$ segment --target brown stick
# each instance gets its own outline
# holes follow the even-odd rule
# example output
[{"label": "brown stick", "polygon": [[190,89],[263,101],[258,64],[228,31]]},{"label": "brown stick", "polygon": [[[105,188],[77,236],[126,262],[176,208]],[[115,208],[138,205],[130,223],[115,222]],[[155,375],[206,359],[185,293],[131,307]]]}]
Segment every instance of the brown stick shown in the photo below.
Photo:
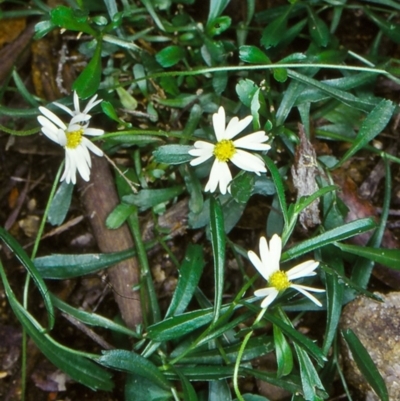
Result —
[{"label": "brown stick", "polygon": [[[124,225],[120,228],[116,230],[110,230],[106,228],[105,221],[110,212],[119,204],[119,199],[114,184],[114,180],[109,168],[107,161],[103,158],[92,156],[91,181],[88,183],[82,181],[78,182],[82,193],[82,199],[98,245],[101,252],[115,252],[133,248],[134,244],[128,227]],[[138,262],[136,258],[130,258],[108,269],[109,279],[114,289],[115,298],[124,321],[129,328],[133,328],[142,321],[142,309],[138,293],[133,291],[133,288],[139,284],[140,276]]]}]

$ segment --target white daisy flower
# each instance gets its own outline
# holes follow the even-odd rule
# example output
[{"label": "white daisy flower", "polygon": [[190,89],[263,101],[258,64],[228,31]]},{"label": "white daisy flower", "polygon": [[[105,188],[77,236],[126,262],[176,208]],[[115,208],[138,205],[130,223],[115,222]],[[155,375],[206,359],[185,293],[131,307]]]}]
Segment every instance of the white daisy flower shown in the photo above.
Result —
[{"label": "white daisy flower", "polygon": [[269,287],[254,291],[255,297],[265,297],[261,304],[261,308],[267,308],[273,302],[280,292],[282,292],[289,288],[293,288],[307,297],[318,306],[322,306],[321,302],[308,292],[324,292],[325,290],[292,283],[292,280],[298,279],[304,277],[309,277],[317,275],[314,271],[318,266],[319,262],[314,260],[310,260],[303,262],[286,272],[280,269],[280,262],[282,247],[282,239],[276,234],[272,236],[269,246],[265,237],[260,237],[259,247],[261,260],[253,251],[248,251],[248,256],[253,265],[268,283]]},{"label": "white daisy flower", "polygon": [[232,140],[249,125],[252,120],[253,116],[248,116],[241,120],[237,117],[233,117],[226,126],[225,109],[221,106],[218,111],[213,116],[213,125],[217,143],[211,143],[203,141],[196,141],[194,144],[194,149],[189,150],[189,154],[196,157],[189,163],[193,166],[197,166],[214,156],[215,159],[211,169],[210,176],[204,191],[214,192],[219,185],[221,194],[225,194],[229,189],[228,187],[232,180],[232,176],[227,162],[230,161],[238,167],[243,170],[256,173],[258,175],[266,171],[264,162],[261,158],[241,149],[260,151],[266,151],[270,149],[270,145],[264,143],[269,139],[264,131],[258,131],[235,140]]},{"label": "white daisy flower", "polygon": [[99,136],[104,134],[103,130],[88,127],[91,116],[88,112],[103,100],[96,100],[97,95],[91,98],[82,112],[80,109],[78,94],[74,92],[74,111],[65,106],[56,102],[53,103],[72,116],[71,120],[67,125],[57,116],[53,112],[42,106],[38,108],[42,114],[37,117],[38,121],[41,125],[43,134],[61,146],[65,148],[65,168],[60,181],[64,180],[68,183],[76,184],[76,173],[77,169],[81,176],[85,181],[89,181],[90,176],[91,160],[89,150],[99,156],[103,156],[103,152],[88,139],[83,135],[94,136]]}]

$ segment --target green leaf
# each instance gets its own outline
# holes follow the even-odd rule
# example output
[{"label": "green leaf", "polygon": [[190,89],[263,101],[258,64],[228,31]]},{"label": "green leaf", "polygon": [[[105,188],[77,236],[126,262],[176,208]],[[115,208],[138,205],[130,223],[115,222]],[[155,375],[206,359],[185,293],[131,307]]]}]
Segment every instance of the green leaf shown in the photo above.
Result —
[{"label": "green leaf", "polygon": [[170,164],[172,165],[186,163],[192,160],[193,156],[189,155],[188,151],[194,148],[193,146],[187,145],[164,145],[158,147],[153,153],[156,162],[161,163]]},{"label": "green leaf", "polygon": [[103,351],[103,355],[98,358],[98,362],[108,367],[126,372],[133,373],[149,380],[158,386],[166,390],[170,389],[171,385],[169,382],[157,367],[149,360],[133,352],[124,350],[112,350],[108,351]]},{"label": "green leaf", "polygon": [[312,355],[320,366],[323,366],[326,359],[321,350],[315,343],[299,332],[290,325],[284,322],[284,321],[281,317],[277,317],[267,312],[264,316],[264,318],[277,326],[287,336],[295,343],[300,345],[303,348],[311,355]]},{"label": "green leaf", "polygon": [[290,346],[287,341],[279,327],[273,324],[273,332],[275,348],[277,363],[278,364],[277,375],[278,378],[290,374],[293,368],[293,355]]},{"label": "green leaf", "polygon": [[[326,286],[327,321],[323,345],[322,349],[325,355],[328,355],[331,346],[336,336],[339,320],[341,315],[344,293],[344,283],[337,275],[325,274]],[[330,266],[336,272],[343,274],[344,270],[343,261],[341,257],[332,245],[330,245],[321,249],[322,255],[322,260]]]},{"label": "green leaf", "polygon": [[280,174],[278,169],[273,161],[268,157],[264,155],[264,159],[266,166],[270,173],[275,185],[280,206],[281,206],[281,210],[284,220],[286,226],[289,222],[288,211],[286,201],[285,191],[283,181]]},{"label": "green leaf", "polygon": [[218,320],[222,303],[223,292],[224,288],[225,258],[225,242],[226,244],[224,225],[224,218],[221,205],[218,199],[211,197],[210,204],[210,233],[213,252],[214,268],[214,286],[215,290],[214,305],[214,322]]},{"label": "green leaf", "polygon": [[285,34],[287,30],[287,26],[288,16],[290,11],[290,7],[286,12],[281,14],[278,18],[268,24],[268,25],[263,31],[261,40],[261,44],[267,49],[277,46],[280,42]]},{"label": "green leaf", "polygon": [[226,71],[217,71],[213,74],[212,81],[212,85],[214,90],[217,95],[221,95],[225,90],[228,82],[228,75]]},{"label": "green leaf", "polygon": [[288,250],[282,254],[281,261],[287,261],[311,251],[336,241],[340,241],[370,230],[376,227],[375,221],[371,218],[365,218],[347,223],[340,227],[335,228],[317,236],[304,241]]},{"label": "green leaf", "polygon": [[[241,343],[237,341],[235,344],[224,347],[224,357],[222,357],[220,348],[216,347],[217,348],[207,349],[210,343],[206,344],[206,347],[198,347],[198,350],[191,351],[189,355],[188,355],[179,360],[186,365],[221,365],[227,362],[234,363],[237,358]],[[241,359],[243,361],[249,361],[271,352],[274,350],[273,342],[271,337],[261,336],[250,339],[248,343]],[[178,349],[174,350],[173,355],[176,356],[179,351],[179,346]],[[205,344],[204,339],[201,343]]]},{"label": "green leaf", "polygon": [[392,101],[383,99],[368,115],[363,122],[355,140],[350,148],[335,167],[336,168],[340,166],[356,153],[358,151],[364,147],[373,139],[382,132],[390,120],[395,109],[395,106]]},{"label": "green leaf", "polygon": [[54,310],[50,295],[46,285],[37,269],[22,247],[4,228],[0,227],[0,237],[10,249],[21,263],[27,271],[33,280],[39,291],[43,299],[48,315],[48,326],[51,331],[54,325]]},{"label": "green leaf", "polygon": [[301,394],[302,390],[298,376],[293,374],[286,376],[282,379],[276,377],[276,373],[274,372],[258,371],[260,370],[252,369],[242,368],[243,373],[255,378],[266,382],[286,390],[294,394],[299,393]]},{"label": "green leaf", "polygon": [[85,99],[95,94],[99,87],[101,79],[102,66],[101,65],[101,59],[102,41],[98,39],[96,48],[92,58],[88,64],[81,73],[74,83],[72,89],[76,91],[81,99]]},{"label": "green leaf", "polygon": [[274,69],[273,70],[273,75],[275,80],[282,83],[286,82],[288,76],[287,69],[283,68],[276,68]]},{"label": "green leaf", "polygon": [[116,229],[122,226],[125,222],[128,217],[136,210],[136,206],[130,205],[128,205],[124,203],[117,205],[114,209],[108,216],[105,223],[107,228],[110,229]]},{"label": "green leaf", "polygon": [[59,226],[63,223],[68,212],[71,202],[74,185],[65,181],[63,181],[57,190],[50,206],[48,214],[48,220],[50,224]]},{"label": "green leaf", "polygon": [[232,182],[230,188],[231,194],[234,200],[238,203],[242,204],[246,204],[251,196],[252,192],[254,186],[255,178],[254,174],[250,174],[244,172],[237,175]]},{"label": "green leaf", "polygon": [[162,387],[156,385],[153,381],[149,380],[142,376],[135,374],[128,374],[127,377],[125,389],[125,400],[144,401],[169,401],[173,400],[171,392],[162,388]]},{"label": "green leaf", "polygon": [[65,313],[72,316],[76,319],[88,325],[105,328],[110,330],[136,338],[141,338],[141,336],[134,331],[130,330],[130,329],[100,315],[75,308],[64,302],[53,294],[51,295],[54,306]]},{"label": "green leaf", "polygon": [[370,111],[376,104],[375,99],[371,100],[369,98],[361,97],[359,98],[350,93],[343,90],[339,90],[332,86],[312,78],[293,70],[288,70],[288,76],[296,80],[309,86],[314,87],[321,90],[325,94],[338,100],[351,107],[361,110],[366,111]]},{"label": "green leaf", "polygon": [[255,46],[249,45],[244,45],[239,47],[239,58],[244,62],[246,62],[252,64],[271,64],[271,60],[269,58],[262,50]]},{"label": "green leaf", "polygon": [[122,199],[124,202],[132,204],[138,207],[140,211],[144,211],[148,209],[163,203],[167,202],[180,195],[183,191],[184,187],[180,185],[175,186],[163,189],[144,189],[135,194],[124,196]]},{"label": "green leaf", "polygon": [[230,0],[210,0],[210,7],[209,14],[207,19],[207,23],[219,17],[226,7],[229,4]]},{"label": "green leaf", "polygon": [[34,40],[38,40],[44,37],[45,36],[55,28],[56,28],[56,25],[49,20],[45,20],[43,21],[39,21],[35,26],[35,34],[33,38]]},{"label": "green leaf", "polygon": [[165,317],[166,318],[183,313],[191,300],[198,284],[205,264],[204,260],[202,247],[198,245],[189,244],[185,256],[184,260],[179,270],[179,279],[170,304]]},{"label": "green leaf", "polygon": [[97,35],[96,31],[92,28],[88,22],[88,16],[84,14],[78,10],[72,10],[71,8],[64,6],[58,6],[51,11],[51,22],[55,25],[65,29],[74,31],[83,32],[95,36]]},{"label": "green leaf", "polygon": [[137,101],[127,90],[120,86],[116,87],[116,91],[120,100],[122,107],[128,110],[136,110],[138,103]]},{"label": "green leaf", "polygon": [[220,16],[208,22],[206,28],[206,33],[211,37],[218,35],[222,33],[227,30],[230,26],[232,21],[230,17],[226,16]]},{"label": "green leaf", "polygon": [[[147,334],[150,339],[161,342],[179,338],[190,333],[199,328],[206,325],[212,321],[214,316],[214,308],[205,308],[205,309],[188,312],[174,316],[149,326]],[[222,307],[220,312],[221,314],[232,309],[231,305],[227,305]],[[240,307],[239,305],[235,305],[234,310]]]},{"label": "green leaf", "polygon": [[[180,369],[181,373],[185,375],[189,380],[194,381],[209,381],[225,379],[232,377],[234,368],[233,364],[229,366],[217,366],[213,365],[209,366],[197,366],[191,367],[181,366]],[[174,380],[178,379],[176,374],[170,370],[165,372],[166,376]]]},{"label": "green leaf", "polygon": [[63,371],[74,380],[90,388],[110,391],[113,387],[110,374],[91,361],[84,357],[75,353],[77,352],[60,345],[52,339],[32,316],[18,301],[10,286],[2,265],[0,262],[0,275],[3,281],[5,292],[12,308],[16,316],[36,345],[45,356],[52,363],[58,368]]},{"label": "green leaf", "polygon": [[114,253],[106,254],[93,254],[73,255],[55,254],[48,256],[36,258],[33,263],[41,277],[48,279],[65,279],[77,277],[95,272],[104,269],[104,268],[120,262],[136,255],[136,251],[132,249]]},{"label": "green leaf", "polygon": [[110,102],[106,101],[102,101],[101,103],[101,107],[104,114],[106,115],[111,119],[122,125],[126,125],[126,123],[122,120],[119,117],[114,107]]},{"label": "green leaf", "polygon": [[321,47],[326,47],[330,40],[330,35],[328,27],[322,19],[318,17],[311,7],[307,7],[309,16],[308,21],[310,35],[316,44]]},{"label": "green leaf", "polygon": [[294,343],[295,350],[298,358],[299,363],[301,380],[302,384],[303,392],[305,400],[310,401],[315,401],[317,398],[317,389],[322,390],[325,394],[327,399],[328,396],[325,392],[324,386],[323,386],[318,374],[310,359],[308,355],[299,344]]},{"label": "green leaf", "polygon": [[341,332],[350,350],[354,360],[356,364],[360,371],[382,401],[389,401],[389,397],[385,382],[371,357],[368,352],[352,330],[348,329]]},{"label": "green leaf", "polygon": [[[382,31],[386,35],[397,44],[400,44],[400,25],[396,21],[396,19],[388,20],[386,18],[382,18],[376,14],[372,12],[370,8],[364,6],[363,10],[371,19]],[[398,7],[398,3],[396,6]]]},{"label": "green leaf", "polygon": [[251,107],[251,103],[254,95],[257,91],[258,90],[258,86],[251,80],[246,78],[247,79],[242,79],[237,83],[236,88],[236,92],[238,95],[241,102],[246,106],[250,108]]},{"label": "green leaf", "polygon": [[181,373],[180,369],[178,369],[174,368],[174,372],[176,373],[179,378],[182,385],[184,400],[191,401],[198,401],[198,398],[195,390],[190,382],[183,373]]},{"label": "green leaf", "polygon": [[342,251],[366,258],[373,261],[396,270],[400,270],[400,250],[398,249],[376,248],[366,247],[354,245],[338,243],[334,244],[342,250]]},{"label": "green leaf", "polygon": [[182,47],[174,45],[172,45],[163,49],[158,53],[156,55],[156,59],[159,64],[163,67],[165,68],[170,67],[176,64],[180,61],[185,57],[185,51]]},{"label": "green leaf", "polygon": [[219,380],[217,381],[213,381],[209,382],[209,384],[208,401],[232,401],[231,391],[228,382],[225,380]]}]

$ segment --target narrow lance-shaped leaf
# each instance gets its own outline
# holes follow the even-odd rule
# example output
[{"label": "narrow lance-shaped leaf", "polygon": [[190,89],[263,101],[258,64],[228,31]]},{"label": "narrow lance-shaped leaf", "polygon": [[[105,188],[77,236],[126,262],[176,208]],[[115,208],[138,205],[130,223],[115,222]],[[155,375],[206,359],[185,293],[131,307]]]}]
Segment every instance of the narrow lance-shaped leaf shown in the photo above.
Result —
[{"label": "narrow lance-shaped leaf", "polygon": [[157,367],[149,360],[133,352],[122,350],[112,350],[110,351],[104,351],[102,356],[98,358],[98,362],[108,367],[135,374],[142,376],[150,380],[162,388],[168,390],[171,386],[169,382]]},{"label": "narrow lance-shaped leaf", "polygon": [[182,264],[179,270],[179,279],[167,312],[165,318],[167,318],[174,315],[183,313],[191,300],[200,279],[203,270],[204,264],[202,246],[190,244],[187,250]]},{"label": "narrow lance-shaped leaf", "polygon": [[295,343],[294,344],[295,350],[298,358],[300,369],[300,373],[302,384],[304,399],[308,401],[313,401],[318,399],[318,390],[322,392],[325,396],[322,398],[327,398],[324,387],[315,368],[312,363],[308,355],[302,347]]},{"label": "narrow lance-shaped leaf", "polygon": [[277,362],[278,366],[277,375],[278,378],[290,374],[293,368],[293,355],[289,344],[288,343],[279,327],[273,324],[273,330],[275,349]]},{"label": "narrow lance-shaped leaf", "polygon": [[343,240],[370,230],[376,227],[375,221],[371,218],[364,218],[343,225],[343,226],[335,228],[317,236],[304,241],[288,250],[282,254],[281,261],[287,261],[328,244],[338,241]]},{"label": "narrow lance-shaped leaf", "polygon": [[308,7],[309,19],[308,17],[309,25],[309,31],[312,38],[318,46],[325,47],[329,44],[330,35],[328,27],[322,19],[315,13],[311,7]]},{"label": "narrow lance-shaped leaf", "polygon": [[97,42],[96,48],[92,58],[79,76],[75,81],[72,87],[78,94],[80,98],[84,99],[89,97],[93,95],[98,89],[100,84],[101,78],[101,74],[102,70],[101,61],[102,41],[99,39]]},{"label": "narrow lance-shaped leaf", "polygon": [[354,360],[356,364],[360,371],[379,397],[381,401],[389,401],[388,391],[385,383],[380,373],[370,355],[361,342],[352,330],[348,329],[341,332],[350,350]]},{"label": "narrow lance-shaped leaf", "polygon": [[48,290],[46,285],[43,280],[38,271],[28,256],[25,251],[20,245],[7,231],[0,227],[0,237],[12,251],[26,269],[28,273],[32,278],[35,284],[39,290],[43,298],[46,309],[48,313],[48,325],[50,330],[54,327],[54,310]]},{"label": "narrow lance-shaped leaf", "polygon": [[389,100],[383,99],[368,115],[363,122],[355,140],[350,148],[335,167],[336,168],[340,166],[356,153],[358,151],[364,147],[373,139],[382,132],[390,120],[395,109],[394,103]]},{"label": "narrow lance-shaped leaf", "polygon": [[278,169],[274,163],[269,157],[265,156],[264,159],[266,166],[270,173],[275,185],[284,220],[286,226],[289,221],[286,201],[285,194],[284,185]]},{"label": "narrow lance-shaped leaf", "polygon": [[63,223],[68,212],[70,206],[74,185],[71,183],[66,183],[66,181],[63,181],[56,192],[53,199],[49,210],[48,217],[50,224],[59,226]]},{"label": "narrow lance-shaped leaf", "polygon": [[93,389],[99,389],[109,391],[113,388],[113,384],[110,378],[111,375],[93,362],[79,355],[63,346],[58,345],[55,341],[50,339],[48,335],[44,334],[45,330],[39,324],[17,300],[9,284],[8,279],[0,262],[0,275],[3,281],[5,291],[11,306],[16,316],[34,342],[43,354],[57,367],[69,375],[74,380]]}]

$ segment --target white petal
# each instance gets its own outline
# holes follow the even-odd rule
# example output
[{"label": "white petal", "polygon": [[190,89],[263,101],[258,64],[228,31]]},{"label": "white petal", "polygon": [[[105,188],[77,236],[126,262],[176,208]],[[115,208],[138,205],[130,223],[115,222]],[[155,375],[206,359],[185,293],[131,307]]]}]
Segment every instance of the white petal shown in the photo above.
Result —
[{"label": "white petal", "polygon": [[88,114],[78,113],[72,118],[69,124],[71,127],[73,124],[77,124],[81,125],[81,123],[85,123],[91,119],[91,116]]},{"label": "white petal", "polygon": [[262,301],[261,306],[261,308],[266,308],[275,300],[279,293],[276,289],[271,287],[272,288],[266,288],[255,291],[254,294],[257,297],[261,297],[266,296],[266,298]]},{"label": "white petal", "polygon": [[310,260],[303,262],[296,266],[290,269],[287,273],[288,277],[290,281],[303,277],[308,277],[316,275],[317,274],[313,271],[318,267],[319,263],[320,262],[314,260]]},{"label": "white petal", "polygon": [[298,290],[300,288],[307,291],[320,293],[325,292],[325,289],[320,289],[312,287],[302,285],[298,284],[293,284],[293,283],[289,286],[295,288]]},{"label": "white petal", "polygon": [[208,142],[202,141],[196,141],[194,144],[194,148],[199,149],[207,150],[212,152],[215,146],[216,145]]},{"label": "white petal", "polygon": [[[205,153],[207,154],[202,154],[202,155],[190,161],[190,165],[195,166],[199,165],[211,158],[214,155],[210,154]],[[194,154],[191,154],[190,152],[190,154],[194,156]]]},{"label": "white petal", "polygon": [[253,251],[249,251],[248,254],[249,259],[253,265],[262,276],[267,282],[270,275],[270,271],[268,269],[268,265],[265,265],[260,259]]},{"label": "white petal", "polygon": [[254,150],[265,151],[270,149],[272,147],[269,145],[264,143],[262,143],[267,141],[268,140],[268,136],[266,136],[264,131],[260,131],[252,134],[247,135],[236,140],[234,142],[235,147],[241,148],[243,149]]},{"label": "white petal", "polygon": [[74,91],[73,98],[74,105],[75,111],[74,115],[75,114],[76,114],[80,113],[80,108],[79,99],[78,95],[76,91]]},{"label": "white petal", "polygon": [[[55,130],[47,126],[43,126],[43,123],[42,125],[42,131],[44,135],[45,135],[51,140],[59,144],[57,132],[58,132],[58,130],[54,125]],[[41,117],[40,115],[38,118],[38,120],[40,116]]]},{"label": "white petal", "polygon": [[263,160],[256,156],[243,150],[237,149],[230,160],[238,167],[243,170],[251,172],[254,172],[258,174],[262,172],[266,172],[265,164],[264,164]]},{"label": "white petal", "polygon": [[89,181],[90,175],[90,170],[91,162],[90,155],[86,147],[81,145],[76,150],[75,148],[75,153],[74,157],[76,165],[80,175],[85,181]]},{"label": "white petal", "polygon": [[304,295],[317,305],[321,307],[322,305],[320,301],[315,297],[308,292],[307,290],[315,292],[324,292],[324,290],[319,290],[308,287],[293,284],[292,283],[290,287],[295,289]]},{"label": "white petal", "polygon": [[271,275],[275,272],[279,270],[279,263],[275,264],[271,262],[271,256],[267,241],[265,237],[261,237],[259,242],[260,260],[261,258],[263,272],[260,272],[264,278],[268,281]]},{"label": "white petal", "polygon": [[99,99],[96,101],[98,95],[97,94],[93,96],[89,101],[82,113],[87,113],[98,104],[102,102],[102,99]]},{"label": "white petal", "polygon": [[100,136],[104,134],[104,130],[93,128],[85,128],[84,131],[84,135],[93,136]]},{"label": "white petal", "polygon": [[233,117],[229,122],[226,128],[224,136],[225,139],[231,139],[233,138],[241,132],[249,125],[253,118],[251,115],[250,115],[239,121],[238,117]]},{"label": "white petal", "polygon": [[67,183],[71,182],[76,185],[76,169],[77,169],[74,155],[74,151],[69,150],[71,149],[66,148],[65,159],[65,168],[63,176],[62,175],[61,180],[65,179]]},{"label": "white petal", "polygon": [[205,192],[209,191],[214,193],[218,185],[220,190],[221,194],[226,194],[228,185],[232,181],[232,177],[227,163],[218,161],[219,160],[215,159],[210,172],[210,176],[205,188]]},{"label": "white petal", "polygon": [[88,139],[83,137],[82,139],[82,143],[91,151],[98,156],[103,156],[104,152],[89,140]]},{"label": "white petal", "polygon": [[65,131],[67,128],[67,127],[61,119],[48,109],[44,107],[40,106],[39,109],[41,113],[60,128],[64,129]]},{"label": "white petal", "polygon": [[278,268],[275,270],[279,270],[280,259],[281,257],[282,245],[282,241],[280,236],[276,234],[274,234],[269,242],[270,258],[270,262],[273,266],[277,266]]},{"label": "white petal", "polygon": [[67,143],[67,138],[64,130],[60,129],[58,129],[57,134],[57,141],[60,145],[64,147]]},{"label": "white petal", "polygon": [[225,135],[225,119],[226,121],[225,115],[225,111],[223,107],[219,107],[219,108],[217,113],[213,114],[212,118],[213,122],[214,131],[218,142],[225,138],[224,133]]},{"label": "white petal", "polygon": [[53,104],[60,108],[69,114],[69,115],[74,116],[74,112],[69,108],[66,106],[62,104],[57,102],[53,102]]}]

